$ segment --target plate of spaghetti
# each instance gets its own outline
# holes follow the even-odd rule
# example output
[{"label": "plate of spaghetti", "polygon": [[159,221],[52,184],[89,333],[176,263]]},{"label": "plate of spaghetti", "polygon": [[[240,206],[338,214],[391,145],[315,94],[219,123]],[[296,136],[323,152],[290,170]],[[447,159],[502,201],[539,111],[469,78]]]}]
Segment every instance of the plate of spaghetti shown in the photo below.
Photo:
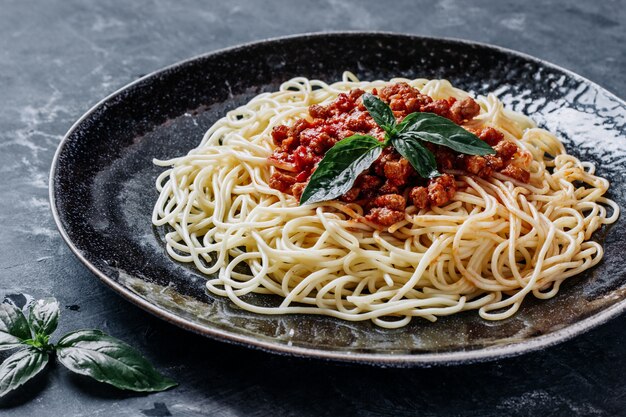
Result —
[{"label": "plate of spaghetti", "polygon": [[71,128],[54,157],[50,191],[54,215],[63,237],[82,262],[113,289],[141,307],[177,325],[208,336],[274,352],[336,360],[402,366],[471,362],[515,355],[556,344],[616,316],[626,308],[626,267],[621,258],[625,224],[620,214],[626,168],[626,105],[617,97],[576,74],[528,56],[492,46],[454,40],[381,33],[332,33],[305,35],[258,42],[200,56],[146,76],[99,102]]}]

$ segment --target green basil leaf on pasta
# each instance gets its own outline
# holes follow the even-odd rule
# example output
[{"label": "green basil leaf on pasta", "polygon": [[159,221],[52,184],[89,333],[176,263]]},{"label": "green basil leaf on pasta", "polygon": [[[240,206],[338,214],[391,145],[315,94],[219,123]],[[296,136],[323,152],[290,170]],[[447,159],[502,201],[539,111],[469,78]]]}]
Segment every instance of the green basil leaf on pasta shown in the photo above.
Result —
[{"label": "green basil leaf on pasta", "polygon": [[46,298],[35,301],[30,307],[29,322],[32,329],[36,334],[50,335],[56,330],[58,323],[60,311],[59,308],[59,304],[57,300],[53,298]]},{"label": "green basil leaf on pasta", "polygon": [[400,134],[410,129],[413,124],[419,116],[421,114],[425,114],[423,113],[415,112],[409,114],[397,125],[396,130],[397,134]]},{"label": "green basil leaf on pasta", "polygon": [[418,139],[410,136],[399,135],[392,138],[391,143],[392,145],[402,156],[406,158],[421,177],[426,178],[432,178],[440,175],[437,169],[435,157],[429,150],[422,145]]},{"label": "green basil leaf on pasta", "polygon": [[387,134],[391,135],[396,125],[396,119],[390,107],[379,98],[369,93],[364,93],[362,99],[364,105],[373,119]]},{"label": "green basil leaf on pasta", "polygon": [[475,135],[446,118],[437,115],[433,113],[413,113],[406,117],[410,120],[402,127],[401,135],[444,146],[461,153],[473,155],[484,155],[496,153],[494,149]]},{"label": "green basil leaf on pasta", "polygon": [[32,348],[28,348],[17,351],[10,356],[0,365],[0,398],[8,392],[20,386],[35,376],[45,367],[49,360],[49,355],[45,352],[40,351]]},{"label": "green basil leaf on pasta", "polygon": [[62,364],[72,371],[80,374],[89,376],[101,382],[107,383],[121,389],[147,392],[162,391],[177,385],[177,383],[157,372],[154,367],[133,348],[121,341],[105,334],[98,330],[79,330],[63,336],[57,345],[57,357]]},{"label": "green basil leaf on pasta", "polygon": [[351,189],[359,174],[368,169],[381,153],[383,145],[374,137],[363,135],[353,135],[338,142],[328,150],[311,177],[300,199],[301,205],[331,200],[344,194]]},{"label": "green basil leaf on pasta", "polygon": [[7,303],[2,303],[0,306],[0,350],[5,350],[14,348],[22,345],[24,340],[28,340],[32,337],[30,328],[27,320],[22,311],[14,306]]}]

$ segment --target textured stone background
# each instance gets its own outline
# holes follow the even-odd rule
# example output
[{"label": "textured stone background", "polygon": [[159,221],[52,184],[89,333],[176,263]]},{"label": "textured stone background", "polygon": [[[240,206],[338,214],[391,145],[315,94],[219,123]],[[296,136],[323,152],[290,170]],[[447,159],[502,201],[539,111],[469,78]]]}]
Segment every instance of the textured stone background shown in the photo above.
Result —
[{"label": "textured stone background", "polygon": [[65,247],[54,225],[48,204],[47,177],[53,154],[64,133],[79,116],[101,98],[142,75],[188,57],[235,44],[282,35],[325,30],[380,30],[471,39],[515,49],[550,61],[588,77],[624,99],[626,95],[626,1],[461,1],[366,1],[348,0],[256,2],[252,0],[206,1],[34,1],[0,0],[0,196],[0,295],[24,292],[40,297],[56,296],[65,307],[59,332],[81,327],[97,327],[136,346],[162,370],[182,384],[172,391],[149,395],[124,393],[67,373],[62,367],[54,366],[38,380],[0,401],[0,415],[129,416],[340,416],[345,415],[498,416],[626,415],[626,348],[622,338],[624,316],[560,346],[537,353],[493,363],[445,368],[402,370],[339,365],[280,357],[208,340],[164,323],[121,299],[92,276]]}]

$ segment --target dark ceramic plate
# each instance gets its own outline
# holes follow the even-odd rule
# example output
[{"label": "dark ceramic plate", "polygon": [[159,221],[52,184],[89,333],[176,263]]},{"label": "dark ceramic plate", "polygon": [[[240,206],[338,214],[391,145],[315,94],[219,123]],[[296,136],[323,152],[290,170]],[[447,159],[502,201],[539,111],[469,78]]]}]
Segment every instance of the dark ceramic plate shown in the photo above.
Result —
[{"label": "dark ceramic plate", "polygon": [[210,337],[279,353],[365,363],[402,366],[470,362],[515,355],[556,344],[616,316],[626,308],[626,263],[624,259],[626,216],[596,238],[602,240],[607,253],[601,265],[567,282],[557,297],[543,302],[528,298],[515,316],[501,322],[485,322],[474,311],[443,318],[434,323],[416,319],[406,328],[384,331],[367,322],[354,323],[318,316],[262,316],[238,310],[227,300],[213,297],[204,290],[205,278],[191,266],[173,261],[166,255],[161,235],[151,226],[151,213],[157,194],[153,183],[162,169],[152,165],[152,159],[183,155],[198,144],[207,128],[224,114],[262,92],[275,90],[281,82],[298,75],[330,81],[338,80],[345,69],[366,80],[406,77],[446,78],[454,84],[478,94],[494,92],[512,109],[529,114],[538,124],[561,136],[570,152],[584,160],[596,162],[599,173],[612,181],[611,195],[623,208],[626,201],[624,182],[626,154],[626,104],[592,82],[554,65],[505,49],[462,41],[376,33],[332,33],[300,36],[264,41],[207,54],[158,71],[130,84],[97,104],[70,129],[58,150],[52,165],[50,191],[53,212],[61,234],[75,254],[105,283],[138,306],[174,324]]}]

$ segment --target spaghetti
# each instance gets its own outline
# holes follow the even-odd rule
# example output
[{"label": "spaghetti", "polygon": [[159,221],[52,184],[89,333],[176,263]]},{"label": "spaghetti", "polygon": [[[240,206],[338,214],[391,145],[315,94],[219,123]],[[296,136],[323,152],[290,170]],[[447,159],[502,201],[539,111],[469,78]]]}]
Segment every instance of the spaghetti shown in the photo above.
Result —
[{"label": "spaghetti", "polygon": [[[261,94],[216,122],[206,133],[199,146],[182,157],[154,162],[167,168],[155,182],[160,194],[151,217],[155,226],[169,226],[165,236],[167,253],[178,262],[192,262],[208,278],[206,286],[211,293],[227,297],[241,309],[262,314],[321,314],[352,321],[369,320],[384,328],[399,328],[409,323],[415,316],[431,320],[466,310],[476,310],[484,320],[501,320],[513,315],[529,293],[542,300],[556,296],[563,281],[599,263],[604,248],[590,237],[598,229],[617,220],[620,208],[605,196],[610,182],[596,175],[594,166],[567,154],[561,142],[546,130],[538,129],[527,116],[507,110],[494,95],[476,98],[481,110],[464,128],[494,127],[533,159],[527,162],[530,178],[527,184],[497,172],[487,179],[456,172],[457,190],[452,199],[441,207],[407,207],[404,218],[383,229],[365,220],[365,208],[357,204],[335,200],[300,206],[296,197],[271,188],[268,181],[277,168],[267,162],[275,147],[270,134],[276,125],[289,125],[306,116],[310,105],[328,103],[355,87],[368,91],[401,81],[436,99],[452,97],[461,100],[470,96],[446,81],[425,79],[360,82],[352,73],[345,73],[341,82],[331,84],[299,77],[283,83],[277,92]],[[274,294],[282,300],[279,306],[256,305],[246,294]]]}]

